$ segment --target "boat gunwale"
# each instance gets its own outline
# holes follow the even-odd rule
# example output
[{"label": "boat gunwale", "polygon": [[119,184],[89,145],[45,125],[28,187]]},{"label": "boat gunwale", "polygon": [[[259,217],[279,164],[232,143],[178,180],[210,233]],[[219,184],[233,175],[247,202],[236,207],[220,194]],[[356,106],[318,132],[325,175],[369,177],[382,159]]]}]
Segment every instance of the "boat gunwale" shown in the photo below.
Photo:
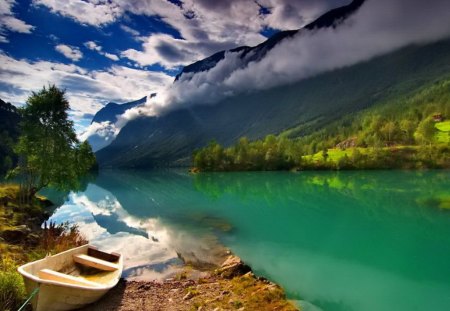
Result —
[{"label": "boat gunwale", "polygon": [[91,244],[85,244],[85,245],[67,250],[54,255],[48,256],[44,258],[34,261],[30,262],[18,267],[18,271],[22,276],[27,278],[37,283],[39,288],[42,284],[59,286],[72,288],[77,289],[82,289],[92,291],[103,291],[108,290],[116,286],[120,279],[122,274],[123,268],[123,257],[121,253],[118,262],[119,267],[118,271],[118,275],[110,285],[104,285],[101,283],[97,283],[102,286],[96,287],[72,284],[61,282],[49,280],[44,280],[35,275],[28,272],[24,270],[26,268],[35,264],[39,262],[45,261],[48,257],[52,257],[62,255],[73,252],[84,248],[88,248]]}]

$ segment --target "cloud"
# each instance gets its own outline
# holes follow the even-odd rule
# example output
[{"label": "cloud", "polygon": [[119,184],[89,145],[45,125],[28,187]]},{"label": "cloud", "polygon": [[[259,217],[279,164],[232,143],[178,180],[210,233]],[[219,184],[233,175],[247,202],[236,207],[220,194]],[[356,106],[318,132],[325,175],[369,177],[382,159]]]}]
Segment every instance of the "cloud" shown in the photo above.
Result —
[{"label": "cloud", "polygon": [[157,63],[167,68],[173,68],[188,63],[194,59],[199,58],[203,55],[196,51],[195,47],[189,42],[185,40],[176,39],[169,35],[165,34],[156,34],[149,36],[143,46],[143,51],[139,51],[134,49],[129,49],[122,52],[121,56],[132,60],[143,66],[152,65]]},{"label": "cloud", "polygon": [[429,42],[450,36],[450,3],[445,0],[435,0],[432,5],[419,0],[400,0],[396,1],[384,0],[370,0],[358,12],[338,28],[323,29],[311,32],[301,32],[291,39],[284,40],[272,50],[259,62],[252,62],[243,67],[239,53],[227,53],[226,57],[211,70],[195,74],[194,76],[186,75],[178,82],[168,88],[163,104],[209,103],[219,101],[225,97],[243,92],[264,89],[293,82],[316,75],[323,72],[348,66],[389,52],[411,44],[417,44]]},{"label": "cloud", "polygon": [[116,55],[111,53],[105,52],[103,50],[102,46],[99,46],[96,42],[92,41],[88,41],[84,43],[85,47],[91,50],[96,51],[101,55],[102,55],[114,61],[118,61],[120,58]]},{"label": "cloud", "polygon": [[102,53],[104,54],[101,54],[108,58],[114,61],[118,61],[120,59],[117,55],[105,52]]},{"label": "cloud", "polygon": [[120,131],[120,128],[118,128],[112,123],[108,121],[97,123],[99,122],[93,122],[84,132],[79,135],[79,140],[83,141],[87,140],[90,137],[96,135],[100,137],[104,142],[112,141]]},{"label": "cloud", "polygon": [[79,48],[63,44],[59,44],[55,46],[55,50],[59,52],[65,56],[65,57],[70,59],[75,62],[80,60],[83,56],[82,52],[79,49]]},{"label": "cloud", "polygon": [[71,106],[70,116],[78,121],[86,114],[94,114],[105,104],[110,101],[124,102],[131,101],[157,91],[173,81],[173,77],[160,72],[136,69],[115,65],[105,70],[98,70],[90,71],[73,64],[63,64],[47,61],[32,61],[15,59],[0,52],[0,62],[3,68],[0,72],[0,98],[16,105],[23,104],[32,91],[36,91],[48,84],[54,84],[67,90],[67,96]]},{"label": "cloud", "polygon": [[102,0],[90,0],[86,1],[82,0],[67,0],[63,1],[57,0],[33,0],[33,5],[40,5],[48,7],[52,12],[57,13],[70,18],[84,25],[99,26],[103,26],[114,22],[117,18],[123,14],[123,11],[118,4],[115,4],[114,1]]},{"label": "cloud", "polygon": [[15,17],[12,11],[13,6],[17,3],[13,0],[4,0],[0,2],[0,42],[6,43],[9,42],[6,33],[7,29],[12,32],[16,32],[28,34],[32,32],[35,27],[26,23],[23,21]]},{"label": "cloud", "polygon": [[247,92],[252,92],[295,82],[325,72],[352,65],[395,50],[411,44],[421,44],[450,37],[450,3],[446,0],[434,0],[433,5],[419,0],[369,0],[352,16],[339,27],[300,32],[292,38],[284,40],[267,53],[260,61],[253,61],[246,64],[240,52],[227,52],[224,59],[210,70],[196,73],[183,74],[179,80],[158,93],[157,97],[148,101],[146,106],[129,110],[119,118],[121,128],[125,122],[143,114],[150,116],[159,115],[178,108],[202,104],[214,104],[225,98]]},{"label": "cloud", "polygon": [[130,34],[134,37],[139,37],[140,35],[140,33],[136,30],[126,25],[120,25],[120,28],[124,31]]},{"label": "cloud", "polygon": [[[141,36],[139,32],[127,25],[121,24],[121,28],[132,35],[136,40],[143,41],[141,49],[128,49],[122,52],[120,56],[128,58],[141,66],[159,64],[169,69],[201,59],[220,50],[227,49],[242,45],[257,45],[266,39],[260,32],[267,27],[284,29],[291,28],[298,28],[327,9],[342,3],[345,0],[262,0],[260,5],[257,1],[243,0],[215,1],[203,0],[199,1],[185,0],[180,6],[169,1],[153,0],[67,0],[63,1],[55,0],[34,0],[34,4],[46,6],[52,11],[68,17],[82,24],[101,27],[118,21],[128,13],[151,16],[160,20],[179,32],[181,38],[174,38],[166,34],[153,33],[146,38]],[[260,14],[262,4],[270,8],[271,14]]]},{"label": "cloud", "polygon": [[299,0],[295,1],[287,0],[258,0],[258,3],[262,6],[269,9],[270,13],[264,16],[264,20],[267,26],[277,29],[297,29],[304,25],[314,21],[317,17],[333,8],[347,4],[352,1],[346,0],[335,0],[321,1]]},{"label": "cloud", "polygon": [[98,52],[102,50],[102,47],[98,45],[98,44],[93,41],[88,41],[83,44],[88,48],[88,49],[98,51]]}]

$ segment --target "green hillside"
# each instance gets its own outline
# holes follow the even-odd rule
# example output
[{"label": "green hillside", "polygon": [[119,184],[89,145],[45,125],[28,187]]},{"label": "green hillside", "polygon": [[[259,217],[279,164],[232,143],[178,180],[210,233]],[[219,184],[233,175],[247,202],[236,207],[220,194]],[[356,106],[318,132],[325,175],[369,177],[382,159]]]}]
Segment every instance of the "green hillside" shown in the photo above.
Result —
[{"label": "green hillside", "polygon": [[450,116],[450,79],[447,78],[424,86],[411,93],[397,94],[385,100],[378,101],[371,107],[354,114],[349,114],[330,123],[321,129],[307,135],[301,136],[301,126],[292,128],[277,136],[269,135],[263,139],[250,142],[245,138],[241,138],[238,143],[226,149],[213,141],[206,147],[197,151],[194,156],[194,166],[201,170],[269,170],[294,169],[400,168],[450,167],[450,120],[444,120]]},{"label": "green hillside", "polygon": [[[191,159],[193,151],[206,146],[212,139],[224,146],[231,146],[244,136],[253,141],[262,139],[269,134],[279,135],[289,129],[288,138],[294,138],[316,133],[336,121],[378,104],[409,96],[424,86],[435,81],[440,81],[450,74],[450,39],[425,45],[415,45],[351,66],[324,73],[292,84],[246,94],[238,94],[214,105],[203,106],[197,105],[181,109],[156,117],[138,118],[129,122],[121,131],[111,145],[97,152],[97,158],[101,167],[125,168],[130,167],[150,168],[164,166],[188,166],[192,164]],[[319,152],[317,147],[309,153]]]}]

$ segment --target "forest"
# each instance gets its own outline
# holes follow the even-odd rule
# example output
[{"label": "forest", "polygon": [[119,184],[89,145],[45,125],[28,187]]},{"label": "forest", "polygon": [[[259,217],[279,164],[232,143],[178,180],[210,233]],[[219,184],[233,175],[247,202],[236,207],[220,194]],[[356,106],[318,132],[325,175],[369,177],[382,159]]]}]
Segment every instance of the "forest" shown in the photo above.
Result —
[{"label": "forest", "polygon": [[260,140],[250,141],[244,136],[234,145],[225,147],[213,140],[207,146],[194,152],[193,157],[193,171],[249,171],[268,170],[341,169],[438,168],[450,168],[449,151],[450,147],[450,78],[424,86],[411,94],[399,96],[393,95],[388,99],[358,113],[346,116],[311,134],[302,136],[301,127],[293,128],[277,135],[269,135]]}]

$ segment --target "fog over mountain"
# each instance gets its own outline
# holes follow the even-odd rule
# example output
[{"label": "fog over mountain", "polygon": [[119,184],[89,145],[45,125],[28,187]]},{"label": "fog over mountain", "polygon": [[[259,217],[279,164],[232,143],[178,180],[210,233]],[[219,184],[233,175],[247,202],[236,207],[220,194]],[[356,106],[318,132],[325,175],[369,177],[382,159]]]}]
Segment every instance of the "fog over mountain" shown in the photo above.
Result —
[{"label": "fog over mountain", "polygon": [[[228,97],[289,84],[329,71],[352,65],[412,44],[423,44],[439,40],[450,36],[450,2],[446,0],[421,1],[417,0],[366,0],[359,10],[336,27],[316,28],[311,30],[303,29],[280,41],[261,58],[250,55],[242,56],[246,51],[241,49],[226,51],[223,58],[206,71],[184,73],[171,86],[159,91],[155,98],[147,98],[146,105],[128,110],[118,118],[113,127],[116,134],[128,121],[141,116],[156,116],[184,107],[215,104]],[[106,124],[109,128],[112,124]]]}]

